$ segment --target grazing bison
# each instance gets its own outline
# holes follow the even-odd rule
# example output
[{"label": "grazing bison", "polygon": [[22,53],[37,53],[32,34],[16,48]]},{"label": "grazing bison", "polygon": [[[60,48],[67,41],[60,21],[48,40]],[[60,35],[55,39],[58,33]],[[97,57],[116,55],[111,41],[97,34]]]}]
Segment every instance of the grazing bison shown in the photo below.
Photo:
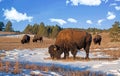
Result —
[{"label": "grazing bison", "polygon": [[93,40],[94,44],[99,44],[100,46],[102,38],[100,35],[96,35]]},{"label": "grazing bison", "polygon": [[[49,52],[52,59],[53,59],[58,56],[56,55],[60,53],[57,53],[57,49],[56,48],[60,49],[59,48],[59,47],[54,45],[50,45],[48,49],[49,49],[48,52]],[[60,51],[61,53],[60,54],[64,53],[61,51]]]},{"label": "grazing bison", "polygon": [[79,49],[84,48],[86,52],[86,58],[89,58],[89,49],[91,44],[92,38],[91,34],[88,33],[84,31],[75,30],[71,29],[67,29],[60,31],[56,38],[55,44],[50,46],[48,49],[50,50],[48,50],[50,54],[50,56],[54,59],[55,58],[59,59],[62,53],[64,53],[64,58],[66,59],[67,56],[69,56],[69,52],[70,50],[72,54],[74,59],[75,59],[77,52],[77,50],[81,50]]},{"label": "grazing bison", "polygon": [[43,42],[43,37],[42,37],[38,35],[34,35],[33,42],[37,42],[39,40],[41,42]]},{"label": "grazing bison", "polygon": [[30,41],[30,36],[28,35],[24,35],[21,41],[22,44],[27,43],[31,42]]}]

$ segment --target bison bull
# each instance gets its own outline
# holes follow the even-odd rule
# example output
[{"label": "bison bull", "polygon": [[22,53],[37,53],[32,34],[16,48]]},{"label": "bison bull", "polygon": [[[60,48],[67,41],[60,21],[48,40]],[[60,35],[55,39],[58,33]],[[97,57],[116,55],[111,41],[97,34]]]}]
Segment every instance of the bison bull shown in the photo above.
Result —
[{"label": "bison bull", "polygon": [[41,42],[43,42],[43,37],[36,35],[34,35],[33,42],[37,42],[39,40]]},{"label": "bison bull", "polygon": [[22,44],[27,43],[31,42],[30,41],[30,36],[28,35],[24,35],[21,41]]},{"label": "bison bull", "polygon": [[88,60],[89,56],[89,49],[91,44],[92,38],[91,34],[88,33],[84,31],[74,30],[70,29],[67,29],[60,31],[57,36],[56,39],[55,44],[50,46],[48,49],[49,52],[51,57],[52,57],[52,59],[56,58],[59,59],[60,58],[62,53],[64,53],[64,58],[66,59],[67,56],[69,56],[69,52],[70,50],[72,54],[74,59],[75,59],[77,52],[77,50],[81,50],[79,49],[84,48],[86,52],[86,57]]},{"label": "bison bull", "polygon": [[100,35],[96,35],[93,40],[94,44],[99,44],[100,46],[102,38]]}]

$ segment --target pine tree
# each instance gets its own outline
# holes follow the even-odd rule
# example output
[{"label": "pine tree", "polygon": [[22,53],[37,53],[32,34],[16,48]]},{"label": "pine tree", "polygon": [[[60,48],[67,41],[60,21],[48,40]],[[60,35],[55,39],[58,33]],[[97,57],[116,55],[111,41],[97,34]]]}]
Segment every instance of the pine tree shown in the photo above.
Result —
[{"label": "pine tree", "polygon": [[114,42],[120,41],[120,23],[119,22],[115,22],[112,26],[112,28],[110,30],[110,37],[113,39],[110,41],[116,41]]},{"label": "pine tree", "polygon": [[5,31],[9,32],[13,32],[14,31],[12,27],[12,22],[10,21],[8,21],[5,28]]},{"label": "pine tree", "polygon": [[29,23],[23,32],[27,34],[31,34],[32,32],[32,27]]},{"label": "pine tree", "polygon": [[41,36],[44,36],[45,28],[45,26],[43,22],[41,22],[39,28],[38,26],[39,30],[38,28],[38,33],[37,34]]},{"label": "pine tree", "polygon": [[4,26],[4,23],[2,22],[0,22],[0,31],[2,31]]},{"label": "pine tree", "polygon": [[53,26],[47,26],[46,29],[47,27],[48,37],[51,37],[52,33]]},{"label": "pine tree", "polygon": [[39,29],[38,27],[40,26],[38,24],[34,24],[32,29],[32,33],[35,34],[37,34]]},{"label": "pine tree", "polygon": [[55,38],[60,31],[61,29],[57,24],[52,30],[52,38]]}]

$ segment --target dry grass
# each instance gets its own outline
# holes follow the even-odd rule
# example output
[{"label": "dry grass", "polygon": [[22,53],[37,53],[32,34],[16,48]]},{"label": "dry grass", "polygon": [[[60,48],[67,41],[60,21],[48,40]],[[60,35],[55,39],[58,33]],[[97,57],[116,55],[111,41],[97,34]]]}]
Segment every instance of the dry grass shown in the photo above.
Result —
[{"label": "dry grass", "polygon": [[[92,40],[91,49],[102,48],[100,49],[105,48],[118,47],[120,47],[120,42],[111,42],[111,38],[109,37],[109,33],[103,33],[99,34],[102,36],[102,41],[100,47],[99,45],[95,45]],[[95,35],[91,36],[94,38]]]},{"label": "dry grass", "polygon": [[[13,49],[17,49],[32,48],[37,48],[48,47],[49,45],[54,44],[55,40],[56,39],[43,38],[44,42],[42,43],[39,42],[35,43],[32,42],[32,37],[30,43],[26,44],[21,44],[21,42],[20,42],[22,38],[21,36],[21,38],[17,38],[16,36],[16,38],[10,37],[0,37],[0,51],[1,49],[8,50]],[[98,45],[94,45],[93,41],[90,48],[92,49],[101,48],[119,47],[120,47],[120,42],[110,42],[111,38],[110,40],[109,33],[102,33],[100,34],[102,37],[102,41],[100,46]],[[91,36],[94,38],[95,35]],[[1,35],[1,31],[0,33]],[[9,35],[9,32],[8,33]]]},{"label": "dry grass", "polygon": [[22,44],[21,43],[22,36],[21,38],[5,37],[0,37],[0,50],[6,50],[19,49],[27,49],[40,48],[45,48],[49,46],[54,43],[55,40],[46,38],[43,38],[43,43],[41,43],[38,41],[37,43],[33,43],[32,40],[32,39],[31,37],[30,43]]},{"label": "dry grass", "polygon": [[[8,62],[0,62],[0,67],[1,69],[2,67],[2,70],[0,69],[0,73],[1,72],[4,72],[9,73],[7,72],[11,73],[16,74],[21,74],[22,73],[22,69],[31,69],[29,70],[33,71],[37,70],[46,72],[46,73],[50,71],[56,72],[62,74],[64,76],[106,76],[106,74],[94,72],[91,72],[87,70],[88,71],[74,71],[71,69],[67,69],[57,66],[56,66],[53,64],[52,64],[48,66],[42,65],[28,64],[29,63],[25,64],[22,64],[18,62],[13,63],[15,62],[10,62],[6,61]],[[35,73],[30,73],[30,75],[35,76],[37,75],[33,74]],[[40,73],[39,75],[36,76],[41,76],[42,76]],[[6,71],[6,68],[8,70]],[[3,69],[5,69],[4,71]]]},{"label": "dry grass", "polygon": [[105,53],[115,58],[120,58],[120,49],[118,50],[108,50],[102,51]]}]

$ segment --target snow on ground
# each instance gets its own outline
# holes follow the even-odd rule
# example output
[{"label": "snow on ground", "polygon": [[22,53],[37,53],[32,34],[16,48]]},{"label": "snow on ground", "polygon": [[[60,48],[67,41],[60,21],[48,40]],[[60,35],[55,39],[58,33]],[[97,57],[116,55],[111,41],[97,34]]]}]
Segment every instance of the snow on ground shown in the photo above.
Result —
[{"label": "snow on ground", "polygon": [[[6,37],[17,38],[21,38],[26,34],[0,34],[0,37]],[[27,34],[31,37],[34,37],[34,35]]]},{"label": "snow on ground", "polygon": [[[1,59],[4,61],[15,61],[17,60],[21,62],[31,62],[37,64],[35,63],[39,64],[43,64],[47,65],[52,64],[62,67],[74,70],[78,70],[82,71],[86,70],[95,71],[107,73],[108,76],[114,75],[116,76],[120,76],[120,59],[111,61],[105,60],[98,60],[82,61],[84,60],[80,61],[69,61],[55,60],[48,59],[46,58],[50,57],[48,53],[48,49],[46,48],[38,48],[34,49],[28,49],[20,50],[16,49],[8,51],[5,52],[6,56],[3,58]],[[110,56],[103,54],[105,53],[99,52],[95,52],[97,53],[92,52],[91,54],[90,52],[90,58],[110,58]],[[79,56],[81,57],[85,57],[85,52],[83,51],[79,51],[77,54],[78,58]],[[49,73],[49,74],[54,75],[57,73],[54,74],[54,71],[53,73]],[[72,56],[71,53],[70,56]],[[41,72],[36,72],[39,73]]]}]

